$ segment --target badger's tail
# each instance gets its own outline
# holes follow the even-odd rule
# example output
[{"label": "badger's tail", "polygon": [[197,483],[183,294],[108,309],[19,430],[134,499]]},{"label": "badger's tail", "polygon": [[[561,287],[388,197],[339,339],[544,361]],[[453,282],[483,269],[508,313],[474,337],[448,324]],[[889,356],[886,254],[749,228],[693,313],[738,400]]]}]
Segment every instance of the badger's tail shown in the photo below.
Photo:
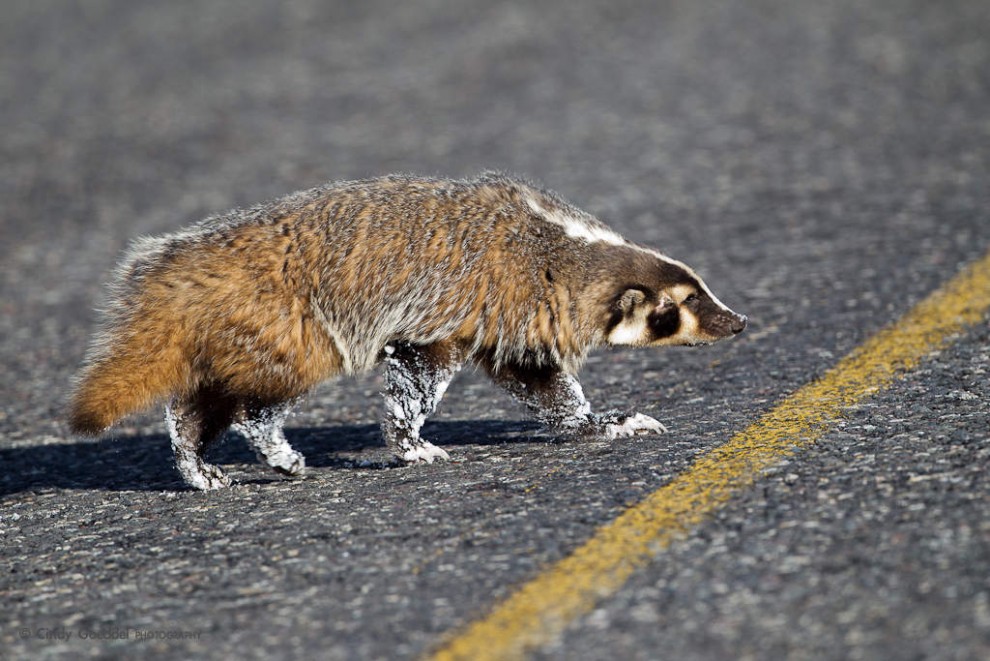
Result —
[{"label": "badger's tail", "polygon": [[68,419],[70,429],[76,434],[97,435],[126,415],[149,407],[156,402],[181,390],[189,375],[188,361],[178,346],[154,347],[143,346],[139,336],[131,338],[121,346],[116,346],[108,354],[90,361],[80,374],[71,403]]}]

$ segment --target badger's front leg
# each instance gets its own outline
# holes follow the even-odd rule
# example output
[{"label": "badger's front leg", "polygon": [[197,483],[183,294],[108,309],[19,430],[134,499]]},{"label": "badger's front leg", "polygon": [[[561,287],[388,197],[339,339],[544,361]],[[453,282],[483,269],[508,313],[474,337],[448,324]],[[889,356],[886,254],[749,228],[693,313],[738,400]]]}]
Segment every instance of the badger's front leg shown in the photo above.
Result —
[{"label": "badger's front leg", "polygon": [[663,433],[667,431],[664,425],[651,417],[638,413],[633,414],[611,411],[600,414],[593,413],[590,406],[576,377],[554,367],[530,368],[508,366],[489,370],[493,380],[517,399],[524,403],[541,423],[566,435],[603,437],[609,439],[631,436],[640,433]]},{"label": "badger's front leg", "polygon": [[450,457],[444,450],[421,438],[419,432],[427,417],[434,412],[451,380],[463,363],[463,350],[443,343],[421,346],[404,343],[392,343],[385,347],[384,355],[385,369],[385,408],[382,430],[387,446],[399,459],[408,463],[431,463],[437,460],[446,460]]}]

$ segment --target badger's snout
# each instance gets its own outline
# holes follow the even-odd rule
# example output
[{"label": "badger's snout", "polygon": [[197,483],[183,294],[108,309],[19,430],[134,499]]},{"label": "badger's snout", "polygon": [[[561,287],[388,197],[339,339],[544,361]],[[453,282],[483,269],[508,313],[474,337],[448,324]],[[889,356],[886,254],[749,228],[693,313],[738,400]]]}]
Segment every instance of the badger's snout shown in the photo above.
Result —
[{"label": "badger's snout", "polygon": [[733,334],[739,334],[746,328],[747,322],[747,318],[745,315],[733,314],[730,323],[730,329]]},{"label": "badger's snout", "polygon": [[703,323],[702,328],[706,330],[714,340],[729,338],[740,333],[746,328],[747,322],[747,317],[736,313],[728,309],[724,309],[708,317],[708,323]]}]

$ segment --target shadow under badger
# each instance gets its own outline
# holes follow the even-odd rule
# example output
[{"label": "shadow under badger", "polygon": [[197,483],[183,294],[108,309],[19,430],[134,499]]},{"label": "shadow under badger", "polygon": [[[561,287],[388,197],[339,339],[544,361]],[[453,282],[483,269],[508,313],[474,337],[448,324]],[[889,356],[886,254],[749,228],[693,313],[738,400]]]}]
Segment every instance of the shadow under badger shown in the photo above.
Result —
[{"label": "shadow under badger", "polygon": [[499,385],[525,404],[541,422],[565,434],[616,437],[665,431],[661,423],[643,414],[593,413],[575,376],[589,350],[600,345],[657,346],[707,344],[743,331],[747,320],[721,304],[690,267],[627,241],[601,222],[552,193],[503,175],[489,174],[467,181],[398,177],[329,184],[250,209],[219,215],[172,235],[138,240],[116,271],[102,328],[96,335],[79,376],[69,418],[73,432],[98,435],[126,415],[162,401],[179,471],[189,486],[209,490],[231,484],[227,475],[202,459],[205,449],[232,426],[243,434],[261,459],[280,473],[299,474],[306,462],[287,442],[281,427],[294,402],[318,383],[334,376],[361,373],[385,362],[384,438],[390,450],[405,462],[432,462],[448,455],[418,435],[455,373],[468,361],[481,365]]}]

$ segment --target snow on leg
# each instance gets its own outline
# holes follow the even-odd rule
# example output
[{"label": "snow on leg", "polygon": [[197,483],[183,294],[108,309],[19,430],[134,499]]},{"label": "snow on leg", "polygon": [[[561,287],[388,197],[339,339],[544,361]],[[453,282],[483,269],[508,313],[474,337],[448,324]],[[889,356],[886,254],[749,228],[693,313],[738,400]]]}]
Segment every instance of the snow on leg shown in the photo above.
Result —
[{"label": "snow on leg", "polygon": [[294,404],[293,400],[267,406],[248,406],[243,420],[235,423],[234,428],[244,436],[260,460],[278,472],[287,475],[299,475],[305,470],[305,457],[291,447],[284,435],[283,424]]},{"label": "snow on leg", "polygon": [[165,419],[178,469],[185,482],[191,487],[202,490],[218,489],[230,486],[231,480],[218,466],[204,462],[202,455],[209,446],[222,436],[233,420],[236,405],[232,400],[208,391],[203,391],[188,400],[174,401],[165,407]]},{"label": "snow on leg", "polygon": [[419,433],[427,417],[434,412],[453,377],[463,364],[462,352],[454,347],[442,344],[419,346],[402,343],[393,343],[385,347],[385,407],[382,431],[388,448],[400,459],[408,463],[431,463],[437,460],[446,460],[450,458],[444,450],[421,438]]},{"label": "snow on leg", "polygon": [[591,423],[592,417],[591,408],[577,379],[554,367],[530,368],[511,366],[500,366],[497,370],[488,366],[488,370],[495,383],[504,389],[516,399],[526,405],[532,414],[544,425],[564,432],[581,433]]},{"label": "snow on leg", "polygon": [[616,411],[611,411],[601,414],[592,413],[591,408],[576,377],[554,367],[528,368],[504,365],[497,370],[488,365],[488,370],[494,381],[527,407],[541,423],[566,435],[603,437],[609,439],[630,436],[640,433],[662,433],[667,431],[662,423],[644,414],[626,414]]}]

